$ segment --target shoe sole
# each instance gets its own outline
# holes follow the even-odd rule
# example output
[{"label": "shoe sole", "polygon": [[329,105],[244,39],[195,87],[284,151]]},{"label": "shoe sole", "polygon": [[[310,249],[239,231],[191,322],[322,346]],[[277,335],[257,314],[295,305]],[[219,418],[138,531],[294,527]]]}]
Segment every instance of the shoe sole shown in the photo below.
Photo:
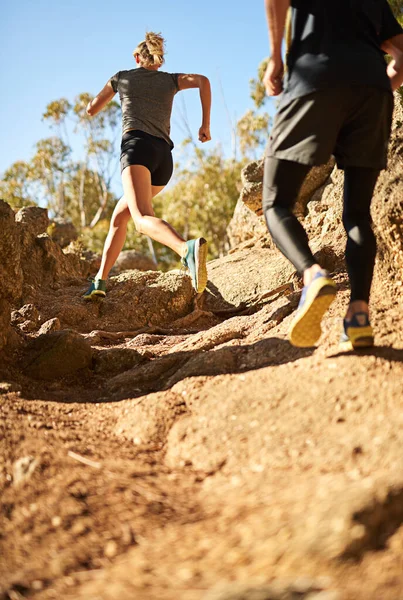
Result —
[{"label": "shoe sole", "polygon": [[326,278],[322,278],[314,282],[310,293],[311,299],[307,299],[304,307],[296,317],[291,327],[289,338],[292,345],[296,347],[312,347],[317,342],[321,335],[321,320],[335,298],[336,294],[336,284],[330,279]]},{"label": "shoe sole", "polygon": [[206,266],[208,243],[204,238],[199,238],[195,244],[195,260],[196,280],[196,284],[195,288],[197,293],[202,293],[206,287],[207,283],[207,266]]},{"label": "shoe sole", "polygon": [[103,298],[106,296],[106,293],[100,290],[95,290],[91,292],[91,294],[83,296],[84,301],[85,300],[89,300]]},{"label": "shoe sole", "polygon": [[349,339],[350,344],[353,349],[365,348],[374,347],[374,339],[372,327],[370,326],[356,328],[352,327],[348,328],[346,333]]}]

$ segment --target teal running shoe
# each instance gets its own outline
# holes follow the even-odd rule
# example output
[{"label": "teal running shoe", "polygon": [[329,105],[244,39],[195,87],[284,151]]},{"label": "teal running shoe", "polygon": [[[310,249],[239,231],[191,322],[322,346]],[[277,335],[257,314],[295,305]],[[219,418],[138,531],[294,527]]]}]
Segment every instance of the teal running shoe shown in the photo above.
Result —
[{"label": "teal running shoe", "polygon": [[90,300],[98,298],[104,298],[106,295],[106,280],[96,279],[88,279],[92,282],[90,286],[83,296],[82,296],[84,300]]},{"label": "teal running shoe", "polygon": [[291,326],[289,338],[292,345],[298,347],[312,347],[320,337],[321,333],[321,322],[324,315],[336,296],[336,285],[327,272],[318,272],[309,285],[304,286],[295,318]]},{"label": "teal running shoe", "polygon": [[186,254],[181,260],[182,264],[189,269],[193,287],[197,293],[202,293],[207,285],[207,269],[206,265],[207,253],[207,241],[203,238],[186,241],[187,250]]},{"label": "teal running shoe", "polygon": [[349,320],[343,319],[343,331],[340,338],[340,343],[343,348],[348,349],[368,348],[374,346],[374,339],[373,330],[370,324],[368,314],[364,312],[358,312]]}]

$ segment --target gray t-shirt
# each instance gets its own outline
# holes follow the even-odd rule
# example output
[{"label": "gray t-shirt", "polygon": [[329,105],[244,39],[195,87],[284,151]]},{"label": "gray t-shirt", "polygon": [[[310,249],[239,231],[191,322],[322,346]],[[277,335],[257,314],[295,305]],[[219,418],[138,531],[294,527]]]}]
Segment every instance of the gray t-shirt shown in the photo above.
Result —
[{"label": "gray t-shirt", "polygon": [[287,61],[288,71],[285,82],[282,104],[320,89],[332,87],[357,85],[379,87],[391,93],[390,81],[386,72],[386,64],[381,47],[382,42],[402,33],[402,29],[394,17],[387,0],[291,0],[292,14],[292,42]]},{"label": "gray t-shirt", "polygon": [[117,73],[110,79],[113,90],[119,93],[122,110],[122,132],[137,129],[163,139],[173,148],[173,143],[170,137],[170,120],[174,96],[179,91],[178,82],[178,74],[151,70],[141,67],[133,69],[121,71]]}]

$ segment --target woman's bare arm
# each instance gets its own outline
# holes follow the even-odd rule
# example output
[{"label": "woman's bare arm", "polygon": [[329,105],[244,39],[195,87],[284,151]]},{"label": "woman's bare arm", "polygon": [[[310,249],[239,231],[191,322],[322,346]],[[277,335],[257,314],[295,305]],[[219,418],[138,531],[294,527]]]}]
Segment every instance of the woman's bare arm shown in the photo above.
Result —
[{"label": "woman's bare arm", "polygon": [[200,97],[202,109],[202,124],[199,130],[199,141],[204,142],[211,140],[210,127],[211,97],[211,86],[208,78],[202,75],[194,74],[180,74],[178,77],[178,82],[179,90],[183,90],[193,88],[199,88]]},{"label": "woman's bare arm", "polygon": [[86,111],[89,116],[94,116],[104,108],[104,106],[110,102],[115,94],[110,81],[109,80],[102,90],[88,103]]}]

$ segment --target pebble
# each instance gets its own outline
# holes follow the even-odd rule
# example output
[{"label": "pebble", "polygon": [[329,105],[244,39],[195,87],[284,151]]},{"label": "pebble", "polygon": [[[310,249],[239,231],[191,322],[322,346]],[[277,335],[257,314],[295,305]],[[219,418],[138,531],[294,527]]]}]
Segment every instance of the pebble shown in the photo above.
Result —
[{"label": "pebble", "polygon": [[118,552],[118,547],[116,542],[112,540],[106,544],[106,545],[104,549],[104,555],[108,558],[112,558],[116,556]]}]

